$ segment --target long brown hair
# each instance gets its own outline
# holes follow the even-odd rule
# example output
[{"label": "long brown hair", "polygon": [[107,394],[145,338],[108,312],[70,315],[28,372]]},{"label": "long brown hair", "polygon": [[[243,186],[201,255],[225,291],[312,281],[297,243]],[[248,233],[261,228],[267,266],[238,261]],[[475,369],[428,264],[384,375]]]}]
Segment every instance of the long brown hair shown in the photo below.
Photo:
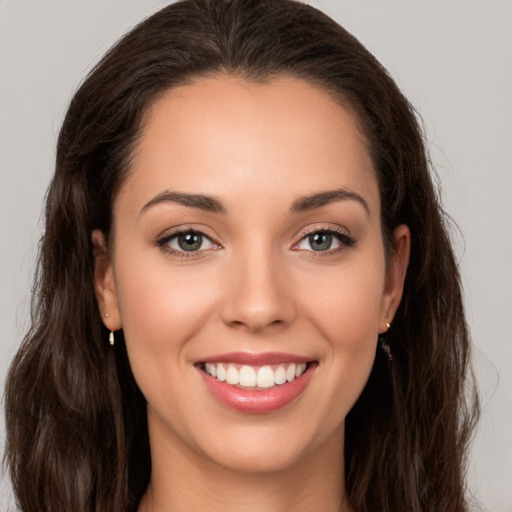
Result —
[{"label": "long brown hair", "polygon": [[115,350],[109,348],[93,290],[93,252],[90,234],[95,228],[110,233],[112,200],[130,168],[130,157],[149,106],[168,89],[201,76],[223,72],[258,81],[284,75],[300,78],[327,90],[354,113],[366,137],[380,189],[382,228],[388,252],[393,228],[404,222],[411,229],[412,249],[403,300],[385,340],[391,356],[379,350],[367,386],[346,420],[345,470],[348,499],[354,511],[466,512],[464,467],[467,444],[477,412],[476,395],[467,392],[470,347],[461,294],[461,284],[448,233],[446,219],[437,199],[422,134],[414,111],[382,66],[351,34],[318,10],[292,0],[185,0],[166,7],[143,22],[120,40],[91,72],[72,99],[58,139],[56,170],[47,195],[45,232],[41,242],[38,268],[33,292],[32,325],[10,369],[5,392],[7,435],[6,457],[20,510],[55,512],[134,512],[149,481],[151,470],[145,401],[131,372],[122,337],[117,335]]}]

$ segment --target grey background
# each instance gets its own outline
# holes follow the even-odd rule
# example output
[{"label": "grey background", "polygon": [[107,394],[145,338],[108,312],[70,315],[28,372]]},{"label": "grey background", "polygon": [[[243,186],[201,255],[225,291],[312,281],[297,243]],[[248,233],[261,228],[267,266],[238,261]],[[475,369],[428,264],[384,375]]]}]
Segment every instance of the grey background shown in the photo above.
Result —
[{"label": "grey background", "polygon": [[[512,202],[512,2],[503,0],[480,1],[360,0],[318,0],[313,2],[356,35],[387,67],[424,119],[433,159],[440,178],[444,205],[461,230],[454,235],[463,275],[468,316],[474,339],[476,367],[482,396],[482,417],[470,457],[469,485],[486,511],[512,512]],[[134,23],[167,3],[152,0],[32,0],[0,0],[0,379],[3,385],[6,371],[27,326],[31,279],[37,242],[41,233],[40,213],[45,190],[52,172],[56,136],[68,101],[84,75],[110,45]],[[7,480],[0,476],[0,511],[14,510]],[[2,420],[0,443],[4,439]]]}]

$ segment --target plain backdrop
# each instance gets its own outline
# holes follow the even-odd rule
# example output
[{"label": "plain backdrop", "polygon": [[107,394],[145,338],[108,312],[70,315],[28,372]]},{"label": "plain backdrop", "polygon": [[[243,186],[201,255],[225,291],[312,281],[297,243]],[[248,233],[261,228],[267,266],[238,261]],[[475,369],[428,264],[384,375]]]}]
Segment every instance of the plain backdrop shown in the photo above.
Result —
[{"label": "plain backdrop", "polygon": [[[463,276],[468,315],[475,346],[476,369],[482,396],[482,417],[470,457],[469,487],[480,500],[482,509],[492,512],[512,512],[512,200],[512,2],[503,0],[480,1],[362,0],[319,0],[311,2],[338,20],[367,46],[391,73],[422,116],[440,181],[444,206],[461,230],[453,233]],[[2,386],[9,364],[28,325],[30,290],[37,242],[41,234],[40,212],[45,191],[52,173],[56,138],[68,101],[85,74],[115,40],[138,21],[167,3],[148,0],[0,0],[0,379]],[[0,511],[15,510],[6,476],[0,478]],[[1,445],[4,439],[2,419]]]}]

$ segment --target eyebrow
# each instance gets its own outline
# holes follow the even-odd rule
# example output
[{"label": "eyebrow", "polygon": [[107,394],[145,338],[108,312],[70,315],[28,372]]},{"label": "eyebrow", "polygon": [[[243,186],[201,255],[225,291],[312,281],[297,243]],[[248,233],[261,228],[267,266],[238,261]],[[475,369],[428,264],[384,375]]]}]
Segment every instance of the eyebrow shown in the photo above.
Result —
[{"label": "eyebrow", "polygon": [[334,190],[321,192],[298,198],[293,204],[291,208],[291,213],[297,213],[309,211],[329,204],[337,201],[352,200],[357,202],[362,205],[368,215],[370,215],[370,210],[368,204],[362,196],[348,189],[341,188]]},{"label": "eyebrow", "polygon": [[[209,212],[226,214],[227,210],[220,200],[214,197],[200,194],[194,194],[171,191],[164,191],[156,196],[143,206],[140,215],[150,208],[158,204],[166,202],[173,202],[184,206],[198,209]],[[370,212],[368,205],[364,198],[355,192],[343,188],[339,189],[321,192],[306,196],[299,197],[292,205],[290,209],[290,213],[300,213],[309,211],[329,204],[337,201],[352,200],[357,202],[362,205],[369,216]]]},{"label": "eyebrow", "polygon": [[166,202],[172,202],[180,204],[184,206],[195,208],[206,211],[216,213],[226,213],[226,209],[220,201],[213,197],[200,194],[193,194],[170,191],[164,191],[156,196],[142,207],[141,214],[148,210],[150,208],[158,204]]}]

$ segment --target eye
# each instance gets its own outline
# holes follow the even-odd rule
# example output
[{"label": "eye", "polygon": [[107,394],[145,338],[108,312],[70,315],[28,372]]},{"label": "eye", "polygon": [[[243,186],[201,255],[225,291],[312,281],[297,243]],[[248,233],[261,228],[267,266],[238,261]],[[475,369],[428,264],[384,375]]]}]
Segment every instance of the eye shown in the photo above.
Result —
[{"label": "eye", "polygon": [[186,231],[176,232],[163,237],[157,242],[159,246],[171,252],[187,252],[187,253],[210,249],[218,247],[212,240],[202,233],[194,230],[188,230]]},{"label": "eye", "polygon": [[303,237],[299,243],[295,246],[297,250],[304,250],[318,252],[327,252],[329,251],[334,252],[338,249],[348,246],[353,246],[355,241],[346,234],[330,229],[325,229],[312,232]]}]

